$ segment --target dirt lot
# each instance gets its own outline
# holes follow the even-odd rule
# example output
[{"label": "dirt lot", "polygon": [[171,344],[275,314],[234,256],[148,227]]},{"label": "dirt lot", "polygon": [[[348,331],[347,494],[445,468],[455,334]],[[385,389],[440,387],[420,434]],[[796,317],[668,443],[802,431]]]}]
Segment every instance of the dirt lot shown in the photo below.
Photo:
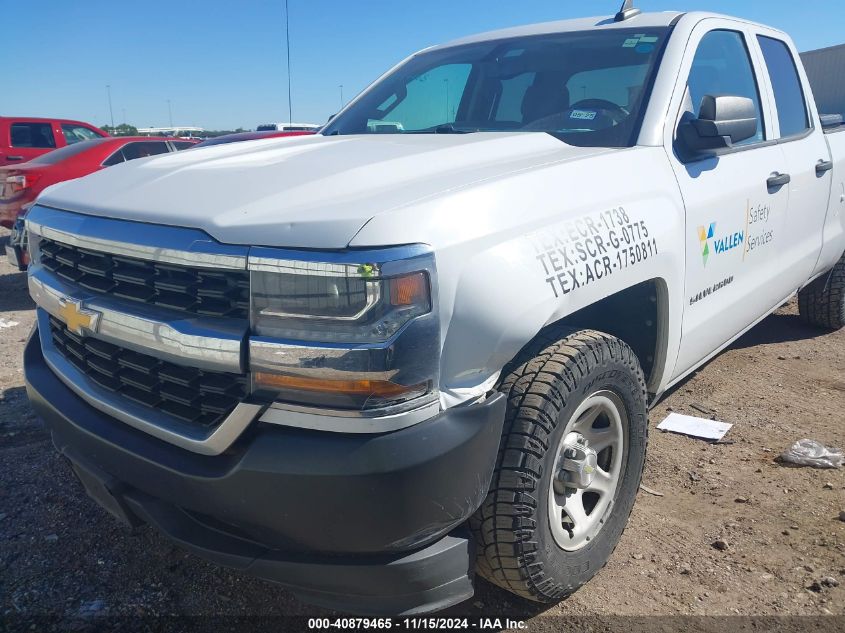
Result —
[{"label": "dirt lot", "polygon": [[[622,541],[606,568],[587,586],[560,605],[542,610],[481,582],[475,598],[452,612],[483,616],[498,614],[529,620],[528,630],[546,630],[555,616],[670,615],[845,615],[845,524],[838,516],[845,508],[845,471],[783,467],[774,458],[794,440],[807,436],[835,446],[845,446],[845,332],[829,334],[800,325],[793,302],[762,323],[731,348],[679,386],[650,413],[654,427],[671,410],[700,416],[703,409],[735,425],[722,444],[712,444],[652,430],[644,483],[664,496],[641,493]],[[130,534],[87,498],[28,406],[20,363],[23,344],[35,318],[23,276],[2,262],[0,266],[0,598],[0,616],[187,615],[244,615],[327,614],[302,604],[281,588],[214,566],[181,551],[149,528]],[[9,233],[0,229],[0,250]],[[713,546],[720,539],[727,548]]]}]

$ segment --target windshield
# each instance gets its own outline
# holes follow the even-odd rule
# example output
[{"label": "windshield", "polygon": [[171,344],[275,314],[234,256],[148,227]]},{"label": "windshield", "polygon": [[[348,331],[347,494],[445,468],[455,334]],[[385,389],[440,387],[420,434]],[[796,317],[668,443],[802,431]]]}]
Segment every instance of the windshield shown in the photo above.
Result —
[{"label": "windshield", "polygon": [[83,141],[79,141],[73,144],[52,151],[30,161],[30,164],[47,165],[53,165],[84,152],[102,143],[114,140],[106,137],[99,138]]},{"label": "windshield", "polygon": [[670,28],[646,29],[617,29],[551,34],[488,41],[428,51],[415,56],[373,86],[323,130],[324,135],[494,132],[513,131],[550,133],[572,145],[625,147],[635,144],[645,99]]}]

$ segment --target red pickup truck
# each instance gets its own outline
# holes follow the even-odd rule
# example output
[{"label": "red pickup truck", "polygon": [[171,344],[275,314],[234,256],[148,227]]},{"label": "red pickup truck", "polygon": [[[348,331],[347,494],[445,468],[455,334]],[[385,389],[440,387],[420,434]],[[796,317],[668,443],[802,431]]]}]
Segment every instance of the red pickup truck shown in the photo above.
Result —
[{"label": "red pickup truck", "polygon": [[109,136],[106,132],[90,124],[78,121],[63,119],[27,117],[0,117],[0,166],[26,162],[48,152],[82,141]]}]

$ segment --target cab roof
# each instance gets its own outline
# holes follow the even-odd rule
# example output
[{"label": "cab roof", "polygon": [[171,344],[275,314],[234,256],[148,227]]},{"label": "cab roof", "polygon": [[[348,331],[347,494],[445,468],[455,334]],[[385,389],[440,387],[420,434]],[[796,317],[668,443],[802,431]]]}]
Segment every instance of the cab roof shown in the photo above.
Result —
[{"label": "cab roof", "polygon": [[626,20],[617,22],[612,15],[564,20],[533,24],[485,32],[457,39],[432,48],[446,48],[459,45],[495,40],[529,36],[600,29],[604,30],[665,27],[670,25],[685,14],[675,11],[642,13]]}]

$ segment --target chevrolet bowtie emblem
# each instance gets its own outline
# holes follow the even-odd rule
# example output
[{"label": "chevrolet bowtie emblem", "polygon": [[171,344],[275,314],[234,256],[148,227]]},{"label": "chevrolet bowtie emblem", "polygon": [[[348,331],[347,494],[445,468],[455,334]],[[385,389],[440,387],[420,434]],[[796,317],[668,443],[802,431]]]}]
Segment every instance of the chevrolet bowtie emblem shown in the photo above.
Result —
[{"label": "chevrolet bowtie emblem", "polygon": [[81,302],[64,298],[60,300],[59,315],[65,323],[68,329],[72,332],[80,336],[84,335],[85,331],[96,332],[99,322],[100,313],[93,310],[84,308]]}]

